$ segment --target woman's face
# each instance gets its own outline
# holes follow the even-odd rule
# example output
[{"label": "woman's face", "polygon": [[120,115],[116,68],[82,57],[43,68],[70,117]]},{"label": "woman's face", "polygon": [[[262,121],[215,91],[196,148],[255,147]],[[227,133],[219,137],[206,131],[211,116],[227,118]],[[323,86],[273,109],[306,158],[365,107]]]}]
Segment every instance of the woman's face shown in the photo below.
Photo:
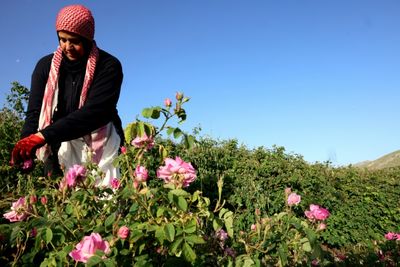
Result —
[{"label": "woman's face", "polygon": [[80,36],[76,34],[69,32],[64,31],[60,31],[58,32],[59,42],[60,46],[64,54],[69,60],[74,61],[79,59],[84,56],[85,53],[83,44]]}]

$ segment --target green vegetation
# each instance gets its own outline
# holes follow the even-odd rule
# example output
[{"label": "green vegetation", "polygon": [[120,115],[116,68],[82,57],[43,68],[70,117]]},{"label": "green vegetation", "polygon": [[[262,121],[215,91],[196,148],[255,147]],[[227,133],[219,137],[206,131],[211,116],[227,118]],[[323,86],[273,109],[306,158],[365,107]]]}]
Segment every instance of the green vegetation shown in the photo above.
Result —
[{"label": "green vegetation", "polygon": [[[24,195],[32,208],[28,218],[17,222],[10,222],[2,217],[0,221],[0,265],[5,266],[31,264],[46,266],[71,266],[75,264],[69,254],[83,237],[96,232],[109,242],[111,250],[104,259],[104,252],[99,251],[88,262],[89,267],[99,264],[110,266],[191,266],[308,266],[315,263],[321,266],[394,266],[400,259],[400,240],[385,240],[387,232],[400,233],[400,167],[370,170],[353,167],[332,167],[329,162],[309,164],[299,155],[286,153],[283,147],[249,149],[234,140],[217,140],[192,136],[168,124],[175,117],[181,124],[187,117],[182,105],[190,100],[181,94],[174,109],[158,107],[144,109],[144,121],[137,120],[127,127],[126,132],[129,141],[144,134],[155,137],[156,145],[152,148],[145,147],[139,148],[127,143],[126,150],[117,161],[122,171],[121,188],[117,190],[95,188],[97,168],[92,164],[85,165],[89,174],[81,185],[84,190],[58,189],[63,177],[53,180],[40,176],[40,165],[33,174],[22,173],[8,166],[11,149],[19,136],[28,90],[14,82],[7,106],[0,113],[1,190],[0,209],[2,215],[10,211],[10,205]],[[164,162],[165,158],[176,159],[178,156],[191,164],[197,172],[197,179],[186,188],[177,183],[165,185],[157,176],[157,170]],[[329,210],[331,216],[325,221],[309,221],[304,214],[313,203]],[[138,164],[148,169],[149,182],[135,185],[135,169]],[[288,188],[302,197],[299,204],[291,206],[287,204]],[[118,237],[119,231],[125,225],[131,230],[128,239]],[[159,129],[149,121],[164,117],[165,121]],[[171,139],[159,136],[164,131]],[[326,223],[326,230],[320,227]]]}]

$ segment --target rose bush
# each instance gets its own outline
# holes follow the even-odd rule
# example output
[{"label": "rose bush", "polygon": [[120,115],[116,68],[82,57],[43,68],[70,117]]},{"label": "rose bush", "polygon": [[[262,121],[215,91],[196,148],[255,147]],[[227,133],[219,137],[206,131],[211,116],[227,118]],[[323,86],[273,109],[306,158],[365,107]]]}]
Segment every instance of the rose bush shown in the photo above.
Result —
[{"label": "rose bush", "polygon": [[[65,176],[53,180],[49,177],[40,177],[25,172],[20,174],[20,181],[15,186],[13,197],[3,198],[1,203],[4,211],[0,227],[0,265],[70,266],[74,265],[137,266],[185,265],[212,266],[242,266],[279,265],[286,266],[335,263],[338,259],[354,265],[352,255],[336,253],[334,259],[320,247],[321,236],[332,228],[330,212],[326,208],[313,204],[306,210],[310,203],[324,203],[312,200],[297,187],[299,194],[283,189],[289,185],[281,184],[282,190],[274,195],[245,180],[235,179],[254,190],[246,190],[241,194],[250,195],[254,201],[242,202],[237,197],[230,202],[225,202],[223,187],[232,190],[231,180],[235,173],[227,171],[218,161],[229,155],[225,153],[203,159],[214,166],[216,172],[212,173],[202,167],[198,160],[194,163],[188,155],[206,148],[199,148],[193,136],[169,124],[175,118],[180,124],[187,119],[183,105],[190,100],[181,93],[176,93],[174,104],[170,99],[161,106],[144,109],[142,114],[146,121],[138,120],[128,125],[125,131],[127,143],[121,149],[121,154],[115,162],[121,169],[121,179],[111,179],[110,188],[97,187],[98,182],[104,175],[93,163],[88,162],[83,166],[77,165],[66,171]],[[393,262],[398,243],[396,231],[387,234],[385,243],[378,243],[374,248],[377,262]],[[180,140],[179,146],[193,152],[185,153],[181,150],[174,150],[177,144],[159,137],[164,134]],[[165,119],[157,127],[148,121],[162,117]],[[260,205],[267,195],[274,206]],[[212,180],[213,196],[204,186]],[[211,175],[209,181],[199,178],[205,174]],[[254,169],[245,168],[242,173],[250,174]],[[243,152],[235,154],[242,161]],[[279,168],[274,166],[273,170],[278,173]],[[237,193],[244,190],[238,186]],[[286,198],[274,197],[279,194]],[[271,164],[279,164],[270,159]],[[266,175],[260,171],[256,175]],[[231,182],[224,186],[224,181]]]}]

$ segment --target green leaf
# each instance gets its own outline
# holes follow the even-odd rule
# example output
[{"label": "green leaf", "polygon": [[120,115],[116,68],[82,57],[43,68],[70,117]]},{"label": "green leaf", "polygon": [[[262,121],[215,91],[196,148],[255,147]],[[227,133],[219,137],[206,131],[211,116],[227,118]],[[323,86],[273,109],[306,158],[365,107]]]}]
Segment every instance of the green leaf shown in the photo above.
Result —
[{"label": "green leaf", "polygon": [[179,207],[178,208],[184,211],[187,211],[188,204],[184,197],[180,196],[174,196],[174,200],[175,204]]},{"label": "green leaf", "polygon": [[222,228],[223,226],[223,221],[219,218],[215,217],[213,221],[213,229],[216,231]]},{"label": "green leaf", "polygon": [[157,209],[156,216],[156,217],[160,217],[164,214],[165,210],[165,208],[164,207],[160,207]]},{"label": "green leaf", "polygon": [[204,239],[200,236],[194,235],[187,235],[186,237],[185,235],[185,240],[190,243],[197,244],[202,244],[206,243]]},{"label": "green leaf", "polygon": [[109,215],[105,221],[105,226],[106,228],[110,226],[114,223],[116,216],[115,212],[114,214],[113,212],[110,216]]},{"label": "green leaf", "polygon": [[157,227],[155,233],[155,239],[156,237],[161,244],[166,238],[165,231],[164,232],[164,227],[158,226]]},{"label": "green leaf", "polygon": [[160,108],[158,107],[154,108],[153,108],[151,116],[152,119],[158,119],[160,116]]},{"label": "green leaf", "polygon": [[150,118],[152,114],[152,109],[150,108],[144,108],[142,111],[142,116],[146,118]]},{"label": "green leaf", "polygon": [[178,236],[180,237],[176,238],[174,242],[170,245],[169,250],[171,253],[176,254],[177,249],[178,249],[181,244],[183,240],[183,237],[182,236]]},{"label": "green leaf", "polygon": [[53,233],[51,229],[50,228],[46,228],[45,236],[45,240],[48,245],[52,240],[53,236]]},{"label": "green leaf", "polygon": [[135,229],[132,232],[131,230],[131,234],[130,234],[132,242],[136,242],[143,236],[143,232],[139,230]]},{"label": "green leaf", "polygon": [[189,193],[182,189],[174,189],[170,191],[172,194],[179,196],[186,196],[190,195]]},{"label": "green leaf", "polygon": [[282,245],[278,248],[278,252],[280,260],[280,265],[283,266],[287,266],[288,262],[287,255],[288,257],[288,249],[286,245],[287,244],[280,244]]},{"label": "green leaf", "polygon": [[175,237],[175,229],[172,223],[171,223],[164,225],[164,229],[165,235],[168,241],[173,242],[173,241]]},{"label": "green leaf", "polygon": [[70,204],[68,204],[65,209],[66,214],[71,215],[73,212],[73,206]]},{"label": "green leaf", "polygon": [[308,239],[311,243],[315,243],[317,239],[317,235],[316,234],[312,229],[306,228],[305,231],[307,235]]},{"label": "green leaf", "polygon": [[168,127],[167,131],[166,131],[168,135],[170,135],[174,132],[175,128],[171,127]]},{"label": "green leaf", "polygon": [[129,213],[134,214],[135,214],[139,207],[138,203],[134,202],[131,206],[129,212]]},{"label": "green leaf", "polygon": [[127,249],[123,249],[121,250],[120,250],[119,254],[125,256],[129,254],[131,252]]},{"label": "green leaf", "polygon": [[233,217],[231,216],[232,217],[228,217],[224,219],[225,225],[227,232],[230,237],[233,237],[234,234],[233,229]]},{"label": "green leaf", "polygon": [[186,260],[192,263],[196,260],[196,255],[195,253],[188,243],[184,243],[183,246],[183,255]]},{"label": "green leaf", "polygon": [[195,137],[191,135],[185,135],[184,138],[185,147],[189,149],[193,148],[195,145]]},{"label": "green leaf", "polygon": [[181,137],[183,133],[182,132],[179,128],[175,128],[173,132],[174,138],[176,139],[180,137],[180,135]]},{"label": "green leaf", "polygon": [[192,220],[188,222],[188,224],[184,226],[184,232],[190,234],[190,233],[194,233],[196,231],[197,225],[196,219],[193,218]]},{"label": "green leaf", "polygon": [[92,255],[94,256],[90,257],[86,264],[86,266],[91,267],[89,266],[94,266],[98,265],[101,261],[102,263],[102,258],[96,255]]},{"label": "green leaf", "polygon": [[309,252],[313,251],[312,250],[310,242],[307,242],[303,243],[302,247],[304,251]]}]

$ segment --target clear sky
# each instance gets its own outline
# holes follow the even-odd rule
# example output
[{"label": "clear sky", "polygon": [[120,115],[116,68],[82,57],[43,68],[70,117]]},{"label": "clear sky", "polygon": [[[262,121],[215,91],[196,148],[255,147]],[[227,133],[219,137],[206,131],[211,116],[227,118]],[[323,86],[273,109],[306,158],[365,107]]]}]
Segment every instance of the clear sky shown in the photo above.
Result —
[{"label": "clear sky", "polygon": [[161,105],[166,97],[174,98],[175,92],[180,91],[192,99],[187,105],[188,120],[182,128],[188,131],[197,126],[201,126],[203,135],[222,140],[234,138],[250,148],[261,146],[270,148],[274,145],[283,146],[288,153],[300,154],[309,162],[330,160],[335,165],[344,165],[377,158],[400,148],[400,108],[400,1],[396,0],[279,0],[177,0],[77,1],[3,0],[0,4],[1,51],[0,72],[0,97],[2,104],[14,80],[29,88],[31,73],[38,59],[56,49],[55,17],[60,8],[68,4],[82,3],[91,9],[96,21],[95,38],[99,47],[119,58],[123,65],[124,79],[118,108],[124,125],[134,120],[144,107]]}]

